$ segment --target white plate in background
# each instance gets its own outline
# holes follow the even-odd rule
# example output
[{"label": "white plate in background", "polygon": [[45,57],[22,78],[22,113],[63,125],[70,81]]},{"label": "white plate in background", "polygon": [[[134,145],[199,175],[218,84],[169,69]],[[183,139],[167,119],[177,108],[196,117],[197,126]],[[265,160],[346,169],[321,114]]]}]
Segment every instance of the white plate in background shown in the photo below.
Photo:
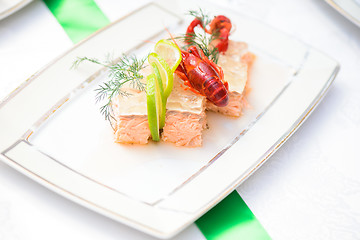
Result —
[{"label": "white plate in background", "polygon": [[349,20],[355,24],[360,27],[360,0],[325,0],[327,3],[335,9],[341,14]]}]

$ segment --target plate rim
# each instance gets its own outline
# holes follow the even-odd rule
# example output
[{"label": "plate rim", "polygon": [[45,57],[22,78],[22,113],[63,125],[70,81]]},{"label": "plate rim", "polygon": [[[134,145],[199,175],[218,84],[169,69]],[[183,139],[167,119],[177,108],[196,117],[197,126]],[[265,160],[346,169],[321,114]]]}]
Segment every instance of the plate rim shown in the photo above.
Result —
[{"label": "plate rim", "polygon": [[[338,4],[333,0],[325,0],[325,2],[338,12],[347,19],[354,24],[359,27],[360,27],[360,20],[357,19],[347,11]],[[360,5],[358,8],[360,9]]]},{"label": "plate rim", "polygon": [[0,21],[11,15],[15,13],[21,9],[26,6],[34,0],[23,0],[11,6],[4,10],[5,11],[0,12]]}]

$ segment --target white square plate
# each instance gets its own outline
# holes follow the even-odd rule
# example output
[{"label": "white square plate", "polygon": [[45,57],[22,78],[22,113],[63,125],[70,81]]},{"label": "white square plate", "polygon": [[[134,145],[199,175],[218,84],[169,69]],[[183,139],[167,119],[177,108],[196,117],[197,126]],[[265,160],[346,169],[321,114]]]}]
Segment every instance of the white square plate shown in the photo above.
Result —
[{"label": "white square plate", "polygon": [[189,8],[194,9],[193,1],[178,1],[176,7],[171,0],[149,4],[104,28],[70,50],[30,78],[0,104],[0,158],[9,165],[52,190],[82,205],[118,221],[155,236],[165,238],[171,237],[193,222],[231,192],[275,152],[306,118],[323,97],[339,69],[336,62],[313,48],[291,37],[272,29],[260,22],[213,4],[198,2],[197,6],[206,6],[206,11],[227,15],[236,27],[230,39],[248,42],[251,51],[257,55],[250,77],[250,86],[252,90],[248,96],[249,106],[242,117],[237,119],[209,113],[208,120],[210,128],[204,132],[204,145],[199,148],[183,148],[165,143],[151,143],[145,146],[120,145],[113,142],[112,129],[99,113],[99,106],[95,104],[93,90],[107,78],[106,71],[97,65],[86,62],[76,70],[69,69],[77,56],[86,56],[102,59],[108,52],[117,56],[122,52],[139,54],[151,51],[155,41],[166,36],[165,26],[173,33],[184,33],[187,25],[192,19],[188,17],[184,22],[183,15]]}]

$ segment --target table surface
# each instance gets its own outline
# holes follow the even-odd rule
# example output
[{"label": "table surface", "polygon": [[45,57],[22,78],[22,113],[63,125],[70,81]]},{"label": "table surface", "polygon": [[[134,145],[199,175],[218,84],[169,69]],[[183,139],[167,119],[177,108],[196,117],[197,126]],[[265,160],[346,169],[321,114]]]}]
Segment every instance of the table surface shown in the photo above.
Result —
[{"label": "table surface", "polygon": [[[359,145],[357,138],[360,134],[360,29],[342,16],[323,1],[313,1],[259,0],[255,1],[237,0],[223,2],[249,16],[260,19],[268,24],[297,38],[324,52],[339,62],[341,69],[326,97],[298,131],[256,172],[244,183],[237,190],[246,202],[273,239],[360,239],[360,158],[357,152]],[[155,239],[147,235],[95,213],[64,198],[38,184],[4,164],[0,161],[0,239],[118,239]],[[31,4],[0,22],[0,100],[32,74],[73,45],[42,1],[35,0]],[[138,6],[145,4],[148,0],[135,1],[95,0],[112,22]],[[205,239],[197,227],[193,224],[173,239]]]}]

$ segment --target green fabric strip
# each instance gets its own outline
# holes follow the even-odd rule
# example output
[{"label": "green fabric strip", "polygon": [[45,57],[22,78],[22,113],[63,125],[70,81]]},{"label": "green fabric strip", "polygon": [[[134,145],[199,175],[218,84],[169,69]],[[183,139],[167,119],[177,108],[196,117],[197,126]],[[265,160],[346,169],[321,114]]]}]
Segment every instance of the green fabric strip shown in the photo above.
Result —
[{"label": "green fabric strip", "polygon": [[75,43],[80,41],[104,26],[110,23],[109,19],[108,19],[93,0],[44,0],[45,3],[71,40]]},{"label": "green fabric strip", "polygon": [[233,191],[232,193],[208,212],[195,222],[196,224],[206,238],[208,240],[235,240],[239,239],[246,240],[260,240],[271,239],[267,233],[240,196],[237,191]]}]

